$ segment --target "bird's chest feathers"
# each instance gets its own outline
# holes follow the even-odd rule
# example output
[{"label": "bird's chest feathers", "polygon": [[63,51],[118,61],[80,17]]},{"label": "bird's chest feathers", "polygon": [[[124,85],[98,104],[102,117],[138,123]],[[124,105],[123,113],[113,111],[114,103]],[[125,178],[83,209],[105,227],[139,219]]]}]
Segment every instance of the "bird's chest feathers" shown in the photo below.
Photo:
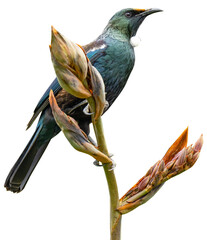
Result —
[{"label": "bird's chest feathers", "polygon": [[95,67],[98,69],[102,76],[106,85],[109,85],[110,83],[115,84],[120,84],[127,80],[129,75],[133,69],[135,57],[134,54],[134,50],[131,45],[128,44],[124,42],[120,42],[118,41],[116,42],[111,43],[113,44],[108,44],[108,46],[105,52],[104,56],[103,56],[95,63]]},{"label": "bird's chest feathers", "polygon": [[103,78],[105,83],[106,89],[108,92],[113,90],[114,89],[121,91],[125,85],[128,78],[133,68],[135,59],[134,53],[134,49],[133,48],[128,42],[114,41],[113,43],[109,43],[107,48],[106,50],[106,54],[95,64],[97,68],[101,74]]}]

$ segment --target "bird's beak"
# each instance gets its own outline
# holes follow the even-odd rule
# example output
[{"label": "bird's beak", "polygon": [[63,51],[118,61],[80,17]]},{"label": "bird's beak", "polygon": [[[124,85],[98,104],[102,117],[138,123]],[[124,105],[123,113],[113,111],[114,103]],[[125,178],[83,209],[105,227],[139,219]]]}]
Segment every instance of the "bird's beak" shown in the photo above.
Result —
[{"label": "bird's beak", "polygon": [[147,17],[147,16],[157,12],[162,12],[163,10],[156,8],[153,8],[149,9],[134,9],[139,12],[139,16],[141,17],[145,17],[143,18]]},{"label": "bird's beak", "polygon": [[135,16],[134,20],[133,18],[133,24],[132,29],[131,36],[135,36],[137,31],[139,27],[147,16],[157,12],[161,12],[163,10],[155,8],[150,8],[152,9],[133,9],[138,13]]}]

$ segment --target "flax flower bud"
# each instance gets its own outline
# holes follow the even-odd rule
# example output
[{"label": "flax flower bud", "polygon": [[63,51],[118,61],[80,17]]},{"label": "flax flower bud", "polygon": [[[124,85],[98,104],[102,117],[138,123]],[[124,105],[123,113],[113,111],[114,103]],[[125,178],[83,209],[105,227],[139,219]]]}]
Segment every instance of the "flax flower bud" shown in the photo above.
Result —
[{"label": "flax flower bud", "polygon": [[104,109],[106,105],[105,92],[105,86],[102,77],[96,68],[92,66],[90,62],[88,62],[88,65],[89,75],[87,79],[88,82],[91,87],[91,91],[95,102],[95,111],[94,120],[97,120],[103,113]]},{"label": "flax flower bud", "polygon": [[62,88],[63,88],[68,92],[73,95],[79,98],[87,98],[91,96],[90,91],[84,86],[83,82],[87,76],[88,66],[86,57],[84,53],[80,47],[71,41],[67,40],[56,30],[52,26],[52,36],[50,48],[52,61],[58,80]]},{"label": "flax flower bud", "polygon": [[146,175],[139,180],[138,183],[133,186],[120,200],[120,207],[117,209],[123,214],[131,211],[142,204],[148,201],[152,197],[153,197],[166,181],[175,176],[187,170],[192,167],[198,158],[203,144],[203,136],[200,137],[194,146],[186,147],[187,143],[188,133],[188,129],[186,129],[181,135],[173,144],[168,150],[164,157],[150,168]]},{"label": "flax flower bud", "polygon": [[89,140],[86,134],[82,131],[78,125],[78,124],[73,118],[66,115],[58,106],[52,90],[50,92],[49,100],[53,115],[56,121],[56,122],[64,134],[67,139],[74,148],[79,151],[90,155],[96,159],[96,160],[101,162],[104,163],[112,163],[111,159],[96,148]]}]

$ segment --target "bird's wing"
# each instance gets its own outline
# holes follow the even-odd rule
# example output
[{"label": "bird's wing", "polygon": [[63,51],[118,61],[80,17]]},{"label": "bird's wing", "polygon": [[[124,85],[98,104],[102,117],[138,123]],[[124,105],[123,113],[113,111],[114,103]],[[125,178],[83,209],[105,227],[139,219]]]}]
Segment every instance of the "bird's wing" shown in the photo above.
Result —
[{"label": "bird's wing", "polygon": [[54,80],[46,91],[41,98],[38,103],[35,109],[32,117],[28,123],[27,125],[27,129],[31,126],[39,114],[41,112],[45,109],[46,105],[47,107],[49,103],[49,94],[51,89],[52,89],[55,95],[62,89],[56,77],[55,80]]},{"label": "bird's wing", "polygon": [[83,47],[87,55],[87,56],[92,64],[93,66],[97,59],[98,59],[102,56],[105,55],[107,46],[106,42],[103,40],[98,40],[96,41],[95,41],[86,45]]},{"label": "bird's wing", "polygon": [[[27,129],[31,126],[39,114],[48,106],[49,102],[49,95],[51,88],[53,91],[56,96],[60,91],[62,88],[59,84],[58,80],[56,78],[49,87],[43,95],[41,99],[39,101],[35,109],[32,117],[27,125]],[[103,40],[98,40],[100,41],[95,41],[83,47],[88,57],[92,64],[93,65],[96,61],[98,59],[105,54],[105,50],[107,46]]]}]

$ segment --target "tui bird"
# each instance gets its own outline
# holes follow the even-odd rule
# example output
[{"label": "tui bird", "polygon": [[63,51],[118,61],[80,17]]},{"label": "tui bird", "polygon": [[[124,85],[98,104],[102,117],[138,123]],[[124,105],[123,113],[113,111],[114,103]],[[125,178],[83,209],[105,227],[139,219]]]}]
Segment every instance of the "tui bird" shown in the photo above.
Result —
[{"label": "tui bird", "polygon": [[[106,99],[109,104],[107,109],[111,106],[123,89],[133,68],[135,60],[134,48],[130,42],[131,37],[135,36],[139,27],[145,18],[149,15],[161,11],[160,9],[136,9],[128,8],[117,12],[110,20],[101,35],[94,41],[83,47],[87,55],[91,62],[101,74],[105,84],[106,95]],[[57,102],[61,109],[75,119],[78,123],[81,129],[89,136],[89,125],[91,122],[91,117],[83,112],[87,104],[85,100],[74,97],[61,88],[56,78],[46,91],[38,103],[34,111],[34,113],[27,127],[28,129],[41,112],[41,115],[35,131],[32,137],[17,161],[9,173],[4,185],[6,189],[15,192],[19,192],[23,190],[30,176],[49,143],[51,139],[59,133],[60,129],[54,120],[48,100],[50,90],[51,88],[56,96]]]}]

